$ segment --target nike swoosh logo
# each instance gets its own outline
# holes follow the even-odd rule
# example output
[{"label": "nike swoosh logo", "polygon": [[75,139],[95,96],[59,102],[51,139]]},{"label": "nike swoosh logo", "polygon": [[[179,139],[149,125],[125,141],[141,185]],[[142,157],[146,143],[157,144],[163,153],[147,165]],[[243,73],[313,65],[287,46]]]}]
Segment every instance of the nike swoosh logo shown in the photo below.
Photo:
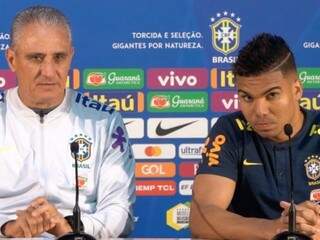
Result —
[{"label": "nike swoosh logo", "polygon": [[251,166],[264,165],[262,163],[250,162],[246,159],[243,161],[243,165],[246,166]]},{"label": "nike swoosh logo", "polygon": [[197,120],[195,121],[189,122],[184,124],[169,128],[165,129],[161,127],[161,125],[162,121],[160,121],[158,125],[157,124],[156,133],[159,136],[165,136],[178,130],[194,123],[198,121]]},{"label": "nike swoosh logo", "polygon": [[124,125],[128,125],[134,122],[135,121],[131,121],[124,123]]}]

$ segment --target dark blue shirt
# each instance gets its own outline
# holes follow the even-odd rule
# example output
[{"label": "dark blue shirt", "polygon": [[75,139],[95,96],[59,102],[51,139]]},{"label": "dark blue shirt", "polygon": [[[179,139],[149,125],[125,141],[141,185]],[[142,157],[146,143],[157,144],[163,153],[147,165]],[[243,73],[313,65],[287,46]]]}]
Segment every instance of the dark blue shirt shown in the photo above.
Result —
[{"label": "dark blue shirt", "polygon": [[[256,217],[273,219],[279,217],[282,211],[279,205],[280,200],[289,201],[290,192],[289,157],[288,142],[280,143],[274,142],[263,138],[253,131],[240,112],[230,114],[220,117],[212,129],[207,140],[202,160],[199,167],[198,174],[212,174],[224,176],[236,181],[236,189],[230,206],[230,210],[245,217]],[[299,132],[292,140],[293,169],[294,191],[294,200],[296,204],[307,200],[320,201],[320,112],[310,111],[302,109],[305,117],[302,129]]]}]

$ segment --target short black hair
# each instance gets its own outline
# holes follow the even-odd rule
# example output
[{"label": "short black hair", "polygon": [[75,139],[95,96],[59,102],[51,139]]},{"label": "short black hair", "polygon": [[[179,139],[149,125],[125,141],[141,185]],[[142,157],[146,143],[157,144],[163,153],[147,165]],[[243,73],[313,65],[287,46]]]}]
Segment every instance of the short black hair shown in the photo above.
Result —
[{"label": "short black hair", "polygon": [[233,72],[236,77],[239,76],[249,77],[250,76],[257,76],[270,71],[276,70],[280,70],[284,74],[290,71],[296,71],[296,66],[294,56],[292,52],[287,44],[283,38],[279,36],[266,33],[262,33],[257,35],[242,48],[239,52],[238,58],[232,67]]}]

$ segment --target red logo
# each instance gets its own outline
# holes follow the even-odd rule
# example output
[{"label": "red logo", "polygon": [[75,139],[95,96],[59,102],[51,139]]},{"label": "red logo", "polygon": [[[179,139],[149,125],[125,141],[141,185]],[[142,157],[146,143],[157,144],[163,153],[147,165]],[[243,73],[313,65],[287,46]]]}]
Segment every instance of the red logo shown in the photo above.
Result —
[{"label": "red logo", "polygon": [[151,100],[151,107],[155,107],[156,108],[161,109],[165,108],[170,107],[170,102],[166,96],[153,96]]},{"label": "red logo", "polygon": [[5,90],[16,86],[17,84],[15,73],[8,69],[9,70],[5,69],[7,70],[0,70],[0,90]]},{"label": "red logo", "polygon": [[320,189],[315,189],[311,191],[310,194],[310,201],[320,201]]},{"label": "red logo", "polygon": [[102,85],[106,83],[106,79],[103,73],[96,72],[94,73],[90,73],[87,78],[87,83],[90,85],[98,86]]},{"label": "red logo", "polygon": [[182,162],[184,163],[180,163],[179,168],[179,175],[182,177],[194,177],[196,175],[198,167],[198,163],[194,162],[195,163],[187,162]]},{"label": "red logo", "polygon": [[162,151],[161,152],[161,148],[158,146],[148,146],[147,148],[146,146],[144,153],[145,151],[145,155],[149,157],[154,156],[160,156]]},{"label": "red logo", "polygon": [[153,180],[148,180],[144,181],[136,181],[136,195],[139,196],[171,196],[176,194],[176,182],[172,180],[159,181]]}]

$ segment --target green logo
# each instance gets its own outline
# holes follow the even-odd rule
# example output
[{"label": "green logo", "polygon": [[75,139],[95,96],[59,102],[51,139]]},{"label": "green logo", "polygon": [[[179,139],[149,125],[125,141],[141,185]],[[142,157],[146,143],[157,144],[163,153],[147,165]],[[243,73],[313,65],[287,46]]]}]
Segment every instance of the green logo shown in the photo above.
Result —
[{"label": "green logo", "polygon": [[206,92],[184,92],[178,91],[180,92],[149,92],[147,96],[148,108],[148,112],[203,112],[207,111],[208,107],[208,96]]},{"label": "green logo", "polygon": [[320,88],[320,68],[298,68],[298,75],[300,80],[303,85],[304,88],[314,89],[315,88]]},{"label": "green logo", "polygon": [[93,89],[109,89],[113,90],[126,89],[142,89],[144,85],[144,73],[142,69],[135,69],[85,69],[83,76],[84,76],[83,83],[84,81],[83,88],[90,90]]}]

